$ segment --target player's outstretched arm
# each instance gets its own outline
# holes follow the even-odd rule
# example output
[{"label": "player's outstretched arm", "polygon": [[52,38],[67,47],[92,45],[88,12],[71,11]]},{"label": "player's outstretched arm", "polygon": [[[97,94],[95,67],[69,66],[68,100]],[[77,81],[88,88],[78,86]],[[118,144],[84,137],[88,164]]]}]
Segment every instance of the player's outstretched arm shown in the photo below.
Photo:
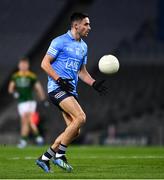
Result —
[{"label": "player's outstretched arm", "polygon": [[79,77],[82,81],[91,86],[92,86],[95,81],[95,79],[91,77],[91,76],[87,70],[85,65],[82,65],[81,70],[79,72]]},{"label": "player's outstretched arm", "polygon": [[101,95],[105,95],[107,92],[108,88],[105,86],[104,85],[105,80],[97,80],[93,79],[89,73],[88,72],[85,65],[83,65],[80,72],[79,73],[79,77],[82,81],[91,86]]},{"label": "player's outstretched arm", "polygon": [[40,100],[42,101],[46,100],[46,96],[43,88],[40,82],[38,81],[37,81],[34,86],[34,88]]}]

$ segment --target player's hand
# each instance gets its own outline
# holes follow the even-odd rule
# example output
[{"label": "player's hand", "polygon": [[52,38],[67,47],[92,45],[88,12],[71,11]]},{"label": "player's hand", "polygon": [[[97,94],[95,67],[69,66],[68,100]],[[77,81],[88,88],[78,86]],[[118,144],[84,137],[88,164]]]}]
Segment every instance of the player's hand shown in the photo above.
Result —
[{"label": "player's hand", "polygon": [[19,93],[15,91],[12,93],[14,99],[18,99],[19,97]]},{"label": "player's hand", "polygon": [[59,85],[60,86],[62,90],[69,92],[73,91],[74,88],[72,84],[70,84],[70,81],[74,80],[72,79],[64,79],[60,77],[57,79],[58,86]]},{"label": "player's hand", "polygon": [[102,95],[106,95],[108,91],[108,86],[107,88],[104,84],[105,80],[96,80],[92,85],[93,88],[102,96]]}]

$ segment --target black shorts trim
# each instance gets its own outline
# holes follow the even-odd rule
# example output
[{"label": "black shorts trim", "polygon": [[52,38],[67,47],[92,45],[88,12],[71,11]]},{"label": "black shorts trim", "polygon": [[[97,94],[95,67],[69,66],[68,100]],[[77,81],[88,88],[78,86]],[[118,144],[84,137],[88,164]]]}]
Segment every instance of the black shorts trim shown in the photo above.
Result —
[{"label": "black shorts trim", "polygon": [[63,109],[59,106],[61,105],[59,105],[61,101],[62,101],[68,97],[72,96],[78,101],[77,97],[74,95],[68,92],[64,91],[59,88],[55,90],[47,94],[49,94],[49,97],[52,103],[56,106],[61,110],[63,111]]}]

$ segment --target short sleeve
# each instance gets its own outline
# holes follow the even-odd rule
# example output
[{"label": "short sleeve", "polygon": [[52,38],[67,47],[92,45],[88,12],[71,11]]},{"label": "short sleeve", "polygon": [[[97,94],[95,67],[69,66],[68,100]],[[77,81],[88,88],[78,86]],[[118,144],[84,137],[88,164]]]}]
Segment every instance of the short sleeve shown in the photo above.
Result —
[{"label": "short sleeve", "polygon": [[87,54],[84,58],[83,64],[87,64]]},{"label": "short sleeve", "polygon": [[31,82],[33,86],[38,80],[37,75],[33,73],[33,75],[31,77]]},{"label": "short sleeve", "polygon": [[30,71],[29,70],[28,78],[30,78],[31,82],[32,85],[36,83],[38,80],[37,75],[34,73]]},{"label": "short sleeve", "polygon": [[83,64],[87,64],[87,60],[88,50],[86,43],[85,45],[85,54],[83,62]]},{"label": "short sleeve", "polygon": [[15,81],[16,79],[16,73],[11,76],[11,81]]},{"label": "short sleeve", "polygon": [[53,40],[52,41],[47,51],[47,54],[55,58],[57,57],[59,53],[62,49],[62,46],[63,42],[62,44],[61,38],[56,38]]}]

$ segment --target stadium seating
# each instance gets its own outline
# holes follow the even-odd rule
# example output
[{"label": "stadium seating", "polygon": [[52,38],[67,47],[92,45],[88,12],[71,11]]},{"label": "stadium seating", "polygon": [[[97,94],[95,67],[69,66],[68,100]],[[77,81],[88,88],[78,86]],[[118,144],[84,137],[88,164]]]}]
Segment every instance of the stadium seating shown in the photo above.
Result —
[{"label": "stadium seating", "polygon": [[0,85],[6,80],[6,76],[8,76],[8,73],[11,72],[16,65],[20,57],[26,55],[37,43],[41,39],[43,35],[49,27],[57,18],[60,12],[64,7],[67,1],[65,0],[60,1],[56,0],[41,1],[37,0],[33,1],[22,0],[18,0],[14,2],[14,4],[12,0],[5,1],[7,0],[1,0],[0,5],[0,47],[1,51],[0,56],[1,61],[0,62]]},{"label": "stadium seating", "polygon": [[[89,57],[90,61],[88,63],[89,67],[93,67],[93,61],[97,62],[102,55],[111,53],[112,51],[116,49],[123,40],[129,40],[133,38],[142,25],[147,19],[151,19],[157,16],[157,0],[152,0],[147,3],[147,0],[140,1],[120,0],[110,1],[106,1],[96,0],[90,8],[89,10],[89,14],[91,18],[91,25],[92,31],[86,40],[87,40],[89,47]],[[146,5],[146,10],[144,9]]]}]

